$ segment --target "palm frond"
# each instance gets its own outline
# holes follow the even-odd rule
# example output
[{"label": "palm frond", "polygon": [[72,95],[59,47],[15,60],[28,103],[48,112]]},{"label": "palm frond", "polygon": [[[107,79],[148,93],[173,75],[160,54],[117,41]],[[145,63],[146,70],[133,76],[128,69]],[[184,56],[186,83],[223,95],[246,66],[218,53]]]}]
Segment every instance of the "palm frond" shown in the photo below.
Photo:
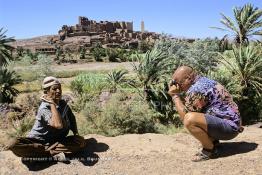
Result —
[{"label": "palm frond", "polygon": [[224,30],[222,31],[232,32],[235,36],[235,41],[240,44],[241,43],[247,43],[249,42],[249,38],[253,35],[261,35],[262,19],[261,20],[262,14],[262,10],[259,9],[248,3],[242,7],[235,7],[233,8],[234,20],[233,20],[229,17],[225,16],[222,12],[221,14],[222,18],[220,21],[225,27],[226,28],[216,27],[212,27],[215,29]]},{"label": "palm frond", "polygon": [[244,88],[254,87],[253,88],[258,92],[259,96],[262,92],[262,77],[261,79],[262,71],[262,55],[260,49],[260,47],[252,45],[248,45],[250,46],[240,46],[239,48],[235,47],[232,49],[233,54],[229,55],[224,54],[220,54],[221,59],[222,57],[221,63],[225,65],[225,66],[229,71],[233,73],[234,79],[235,77]]},{"label": "palm frond", "polygon": [[9,60],[11,60],[12,59],[11,52],[13,49],[13,47],[8,43],[15,41],[13,37],[8,37],[4,34],[7,32],[2,30],[4,29],[2,27],[0,30],[0,66],[6,66],[8,64]]},{"label": "palm frond", "polygon": [[20,92],[12,86],[16,84],[20,83],[21,81],[20,77],[13,71],[9,71],[5,68],[0,68],[0,103],[6,103],[4,102],[10,103],[8,102],[13,102],[14,97]]}]

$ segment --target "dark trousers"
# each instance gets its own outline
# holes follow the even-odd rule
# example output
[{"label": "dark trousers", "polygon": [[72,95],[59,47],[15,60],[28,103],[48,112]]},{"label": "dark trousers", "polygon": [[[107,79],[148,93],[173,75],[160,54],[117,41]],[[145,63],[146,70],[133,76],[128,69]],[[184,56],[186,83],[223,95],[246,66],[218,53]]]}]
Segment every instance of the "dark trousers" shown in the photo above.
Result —
[{"label": "dark trousers", "polygon": [[16,155],[20,157],[49,157],[62,152],[69,154],[78,152],[82,150],[84,146],[80,146],[75,140],[76,139],[74,138],[78,136],[69,136],[60,141],[52,144],[44,144],[40,141],[36,139],[32,138],[21,137],[16,139],[16,140],[13,144],[9,146],[9,150],[10,150]]}]

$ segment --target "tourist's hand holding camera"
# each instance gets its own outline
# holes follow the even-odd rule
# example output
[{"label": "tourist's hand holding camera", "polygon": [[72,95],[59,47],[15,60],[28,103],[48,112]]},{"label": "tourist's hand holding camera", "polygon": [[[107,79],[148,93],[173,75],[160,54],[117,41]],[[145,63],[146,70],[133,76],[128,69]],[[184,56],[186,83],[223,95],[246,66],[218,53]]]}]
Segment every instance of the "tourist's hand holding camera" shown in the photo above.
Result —
[{"label": "tourist's hand holding camera", "polygon": [[178,84],[173,80],[169,83],[169,89],[168,94],[172,97],[175,95],[179,94],[181,91]]}]

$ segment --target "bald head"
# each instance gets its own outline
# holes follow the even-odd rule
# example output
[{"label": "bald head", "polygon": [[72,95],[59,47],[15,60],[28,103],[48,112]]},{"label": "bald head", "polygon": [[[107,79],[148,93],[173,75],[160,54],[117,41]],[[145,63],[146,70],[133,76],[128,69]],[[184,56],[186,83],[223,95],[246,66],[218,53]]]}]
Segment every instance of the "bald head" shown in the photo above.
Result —
[{"label": "bald head", "polygon": [[187,66],[180,66],[182,67],[178,67],[175,71],[172,77],[174,81],[175,80],[178,83],[181,89],[185,91],[190,87],[196,76],[196,73],[195,72],[191,67]]},{"label": "bald head", "polygon": [[180,66],[182,67],[178,67],[174,73],[173,75],[173,79],[179,78],[178,79],[184,76],[184,75],[188,75],[192,73],[193,71],[193,69],[191,67],[187,66]]}]

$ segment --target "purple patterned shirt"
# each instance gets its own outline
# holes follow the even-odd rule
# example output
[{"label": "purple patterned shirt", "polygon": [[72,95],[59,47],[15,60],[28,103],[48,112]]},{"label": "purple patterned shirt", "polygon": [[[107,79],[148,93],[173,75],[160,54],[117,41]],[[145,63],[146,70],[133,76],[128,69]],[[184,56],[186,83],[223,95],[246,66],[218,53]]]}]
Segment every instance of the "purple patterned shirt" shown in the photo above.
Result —
[{"label": "purple patterned shirt", "polygon": [[216,81],[208,79],[208,78],[199,76],[201,77],[197,77],[194,83],[188,90],[186,93],[185,104],[185,110],[188,112],[199,112],[207,114],[224,119],[225,120],[235,129],[238,130],[240,126],[240,114],[237,106],[232,97],[224,87]]}]

